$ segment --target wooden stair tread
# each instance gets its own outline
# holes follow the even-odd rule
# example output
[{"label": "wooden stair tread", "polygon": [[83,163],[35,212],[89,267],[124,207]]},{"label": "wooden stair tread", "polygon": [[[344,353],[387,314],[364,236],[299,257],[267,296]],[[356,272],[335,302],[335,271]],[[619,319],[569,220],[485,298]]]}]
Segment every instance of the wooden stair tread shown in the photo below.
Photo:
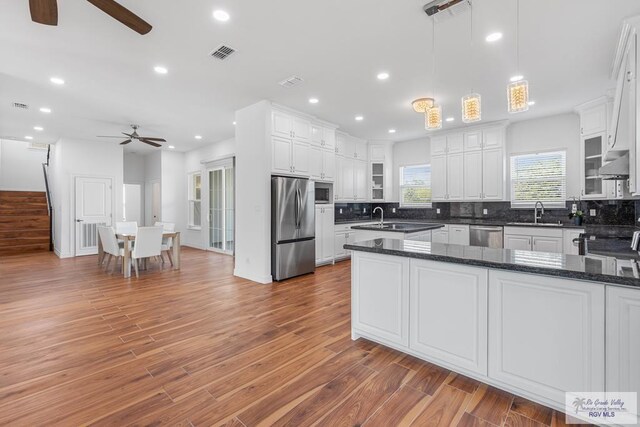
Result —
[{"label": "wooden stair tread", "polygon": [[5,255],[30,252],[48,251],[50,243],[50,221],[46,193],[35,191],[0,191],[0,254]]}]

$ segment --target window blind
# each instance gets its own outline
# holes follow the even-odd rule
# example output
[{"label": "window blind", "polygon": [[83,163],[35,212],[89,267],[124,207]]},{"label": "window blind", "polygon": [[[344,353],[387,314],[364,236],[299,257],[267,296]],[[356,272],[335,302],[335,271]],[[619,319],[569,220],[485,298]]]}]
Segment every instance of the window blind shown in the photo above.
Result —
[{"label": "window blind", "polygon": [[511,207],[533,207],[537,201],[541,201],[546,207],[565,207],[566,199],[566,151],[554,151],[541,153],[518,155],[511,156]]},{"label": "window blind", "polygon": [[431,165],[414,165],[412,166],[404,166],[400,168],[400,202],[401,206],[414,206],[427,207],[431,205]]}]

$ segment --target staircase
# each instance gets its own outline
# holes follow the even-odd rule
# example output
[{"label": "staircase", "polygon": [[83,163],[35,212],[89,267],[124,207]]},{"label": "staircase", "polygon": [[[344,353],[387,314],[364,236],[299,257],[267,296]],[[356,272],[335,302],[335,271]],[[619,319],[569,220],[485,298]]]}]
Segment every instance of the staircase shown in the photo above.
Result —
[{"label": "staircase", "polygon": [[45,192],[15,191],[0,191],[0,256],[25,253],[48,251],[50,242],[50,222],[47,201]]}]

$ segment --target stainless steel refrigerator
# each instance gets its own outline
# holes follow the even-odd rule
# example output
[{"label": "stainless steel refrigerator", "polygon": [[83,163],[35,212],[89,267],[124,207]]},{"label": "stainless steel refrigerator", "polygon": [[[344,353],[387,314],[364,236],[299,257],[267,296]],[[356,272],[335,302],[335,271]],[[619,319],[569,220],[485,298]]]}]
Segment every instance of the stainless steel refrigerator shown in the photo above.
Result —
[{"label": "stainless steel refrigerator", "polygon": [[314,183],[308,179],[273,176],[271,180],[272,208],[272,278],[278,281],[315,271],[315,204]]}]

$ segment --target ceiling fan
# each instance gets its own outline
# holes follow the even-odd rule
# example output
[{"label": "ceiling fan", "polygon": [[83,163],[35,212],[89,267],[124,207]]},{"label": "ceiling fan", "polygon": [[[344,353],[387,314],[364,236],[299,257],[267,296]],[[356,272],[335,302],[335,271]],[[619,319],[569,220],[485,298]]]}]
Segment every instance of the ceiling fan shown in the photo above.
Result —
[{"label": "ceiling fan", "polygon": [[[113,0],[86,0],[104,12],[140,34],[144,35],[151,31],[152,26],[129,10]],[[42,24],[56,26],[58,22],[57,0],[29,0],[29,4],[31,17],[34,22]]]},{"label": "ceiling fan", "polygon": [[[129,138],[119,144],[124,145],[128,144],[134,140],[137,140],[152,146],[157,147],[161,147],[162,145],[156,142],[166,142],[166,140],[161,138],[149,137],[145,137],[138,135],[137,130],[140,126],[133,124],[131,126],[134,131],[130,134],[123,132],[121,133]],[[103,138],[123,138],[120,136],[97,136]]]}]

